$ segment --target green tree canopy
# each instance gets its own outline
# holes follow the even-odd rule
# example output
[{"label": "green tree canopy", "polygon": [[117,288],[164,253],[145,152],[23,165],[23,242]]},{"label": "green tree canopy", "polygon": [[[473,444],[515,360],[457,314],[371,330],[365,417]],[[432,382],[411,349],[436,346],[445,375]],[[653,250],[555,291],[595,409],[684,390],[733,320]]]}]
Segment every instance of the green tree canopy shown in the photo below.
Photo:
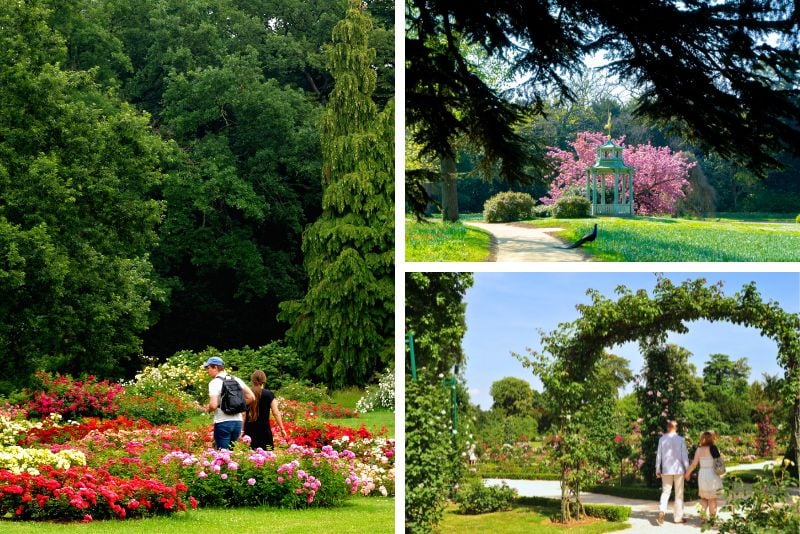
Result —
[{"label": "green tree canopy", "polygon": [[506,377],[492,383],[490,390],[490,394],[493,399],[493,409],[510,416],[520,416],[531,415],[534,407],[534,392],[527,381],[514,377]]},{"label": "green tree canopy", "polygon": [[149,326],[150,303],[164,298],[154,281],[149,255],[157,243],[156,230],[164,209],[153,193],[162,180],[160,165],[171,149],[150,131],[149,118],[98,86],[89,72],[64,70],[59,65],[67,58],[63,40],[46,25],[48,13],[39,1],[3,3],[0,7],[0,79],[0,213],[0,287],[5,295],[0,310],[0,349],[14,373],[3,380],[24,381],[31,370],[41,368],[70,373],[93,373],[118,377],[132,366],[141,350],[140,334]]}]

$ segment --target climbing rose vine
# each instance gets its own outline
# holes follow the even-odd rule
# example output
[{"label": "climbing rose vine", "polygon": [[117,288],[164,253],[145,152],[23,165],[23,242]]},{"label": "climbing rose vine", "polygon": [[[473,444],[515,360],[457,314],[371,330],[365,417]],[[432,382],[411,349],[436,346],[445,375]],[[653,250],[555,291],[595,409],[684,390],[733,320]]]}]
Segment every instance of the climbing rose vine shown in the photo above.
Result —
[{"label": "climbing rose vine", "polygon": [[[656,147],[649,144],[623,147],[623,160],[625,164],[634,168],[634,207],[636,214],[674,213],[677,200],[683,197],[690,186],[688,180],[689,171],[697,164],[692,162],[682,153],[673,153],[669,147]],[[557,164],[547,196],[540,199],[544,204],[552,204],[572,186],[586,188],[586,169],[595,163],[596,157],[595,149],[606,141],[604,133],[583,131],[577,134],[576,141],[569,143],[575,152],[550,147],[547,153]],[[621,146],[624,138],[618,138],[613,141]]]}]

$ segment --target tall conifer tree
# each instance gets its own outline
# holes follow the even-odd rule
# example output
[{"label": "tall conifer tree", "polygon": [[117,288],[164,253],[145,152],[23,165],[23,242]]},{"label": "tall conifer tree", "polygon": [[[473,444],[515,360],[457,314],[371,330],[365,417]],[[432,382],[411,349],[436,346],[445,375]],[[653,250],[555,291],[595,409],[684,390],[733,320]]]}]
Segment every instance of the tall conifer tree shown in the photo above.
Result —
[{"label": "tall conifer tree", "polygon": [[369,47],[368,38],[372,22],[358,1],[351,0],[346,16],[333,30],[333,41],[329,55],[329,68],[335,80],[335,86],[325,112],[322,128],[323,176],[323,214],[303,235],[303,249],[310,288],[303,299],[281,303],[281,318],[292,324],[286,336],[308,359],[310,373],[335,387],[347,384],[363,385],[378,370],[388,365],[393,353],[394,256],[393,105],[391,101],[381,113],[372,99],[377,77],[373,65],[375,50]]}]

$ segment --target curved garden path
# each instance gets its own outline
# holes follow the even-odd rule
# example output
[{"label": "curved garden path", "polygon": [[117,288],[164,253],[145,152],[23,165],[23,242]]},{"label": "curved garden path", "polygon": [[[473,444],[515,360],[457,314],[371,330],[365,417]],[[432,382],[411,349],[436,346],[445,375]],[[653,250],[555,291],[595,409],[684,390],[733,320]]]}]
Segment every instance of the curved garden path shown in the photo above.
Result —
[{"label": "curved garden path", "polygon": [[489,223],[465,221],[464,224],[480,228],[489,232],[493,236],[497,247],[494,261],[501,262],[569,262],[590,261],[589,255],[579,249],[565,249],[563,242],[549,234],[562,228],[536,228],[520,223]]},{"label": "curved garden path", "polygon": [[[663,534],[701,532],[701,522],[697,507],[698,501],[686,501],[684,507],[684,517],[687,522],[682,524],[673,523],[672,511],[673,499],[670,500],[670,507],[663,526],[659,527],[657,523],[659,508],[658,502],[654,500],[640,500],[587,492],[581,494],[581,501],[586,504],[610,504],[631,506],[632,512],[628,522],[632,527],[623,532],[641,534],[652,532],[654,528],[658,528],[658,532]],[[526,480],[498,479],[483,479],[485,485],[499,485],[503,483],[517,490],[520,496],[532,496],[556,498],[561,498],[560,481]],[[727,466],[728,471],[760,469],[767,465],[773,465],[775,461],[765,461],[759,463]],[[724,498],[718,501],[719,508],[724,505]],[[799,490],[793,490],[790,494],[800,494]]]}]

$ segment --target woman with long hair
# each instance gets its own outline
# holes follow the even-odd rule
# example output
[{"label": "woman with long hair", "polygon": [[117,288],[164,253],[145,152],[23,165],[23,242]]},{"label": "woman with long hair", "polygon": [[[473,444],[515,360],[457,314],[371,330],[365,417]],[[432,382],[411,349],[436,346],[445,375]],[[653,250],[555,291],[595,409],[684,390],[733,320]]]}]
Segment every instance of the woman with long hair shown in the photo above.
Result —
[{"label": "woman with long hair", "polygon": [[255,396],[255,401],[251,403],[248,409],[243,433],[251,438],[250,448],[254,449],[273,450],[273,437],[270,425],[270,412],[274,415],[277,424],[285,439],[289,437],[284,427],[277,401],[273,392],[265,388],[266,376],[262,370],[256,370],[251,376],[252,390]]},{"label": "woman with long hair", "polygon": [[698,491],[703,509],[703,514],[707,517],[709,522],[713,523],[716,517],[717,509],[717,500],[723,485],[721,477],[716,472],[714,466],[714,459],[721,456],[716,446],[714,433],[706,431],[702,433],[699,444],[695,452],[693,461],[685,475],[687,482],[692,472],[699,463],[700,468],[698,474]]}]

